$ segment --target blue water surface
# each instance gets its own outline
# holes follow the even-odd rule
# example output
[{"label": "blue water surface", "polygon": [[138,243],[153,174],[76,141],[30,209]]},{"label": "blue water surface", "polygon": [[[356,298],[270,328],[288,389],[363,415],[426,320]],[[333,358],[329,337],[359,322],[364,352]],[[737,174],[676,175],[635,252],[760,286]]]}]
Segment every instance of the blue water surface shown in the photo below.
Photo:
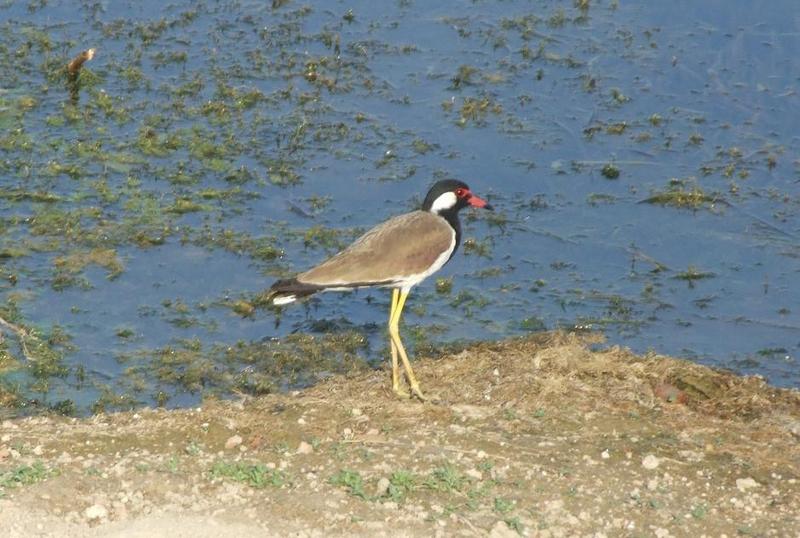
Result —
[{"label": "blue water surface", "polygon": [[[278,326],[270,310],[241,318],[225,303],[256,295],[278,277],[309,267],[373,224],[417,206],[432,182],[443,177],[461,178],[496,207],[495,214],[464,212],[464,236],[468,243],[436,277],[454,279],[450,293],[437,293],[432,278],[413,291],[404,320],[408,326],[434,327],[429,336],[436,343],[506,338],[534,330],[583,327],[604,331],[610,343],[763,376],[777,386],[800,387],[800,171],[799,148],[800,5],[793,1],[594,2],[583,12],[570,1],[291,2],[274,7],[264,2],[147,1],[12,3],[0,5],[3,62],[0,121],[6,129],[23,128],[34,149],[2,145],[0,179],[8,188],[43,189],[60,195],[63,209],[99,207],[109,221],[121,222],[146,206],[165,216],[168,231],[161,245],[114,244],[125,271],[111,280],[106,269],[90,265],[80,274],[84,284],[54,290],[54,260],[65,252],[44,249],[6,263],[19,279],[1,292],[18,297],[22,320],[45,331],[59,325],[73,338],[64,359],[71,372],[81,365],[92,383],[77,383],[70,375],[52,384],[48,400],[73,399],[84,409],[97,397],[99,384],[114,386],[125,367],[118,357],[195,338],[205,345],[267,341],[293,333],[355,328],[369,336],[368,359],[382,361],[388,292],[378,290],[321,297],[307,308],[286,309]],[[76,121],[55,121],[70,104],[62,82],[49,78],[43,65],[92,46],[99,52],[87,66],[99,79],[82,90],[76,109],[90,111]],[[148,154],[137,141],[148,128],[158,137],[200,128],[197,136],[234,149],[219,158],[194,155],[187,145],[163,155]],[[273,240],[283,254],[274,260],[209,246],[196,238],[224,230]],[[5,248],[34,235],[27,223],[41,210],[38,203],[6,199],[0,201]],[[669,188],[703,191],[710,199],[694,209],[646,202]],[[217,121],[210,104],[236,105],[227,87],[268,97],[233,114],[233,122]],[[119,162],[87,161],[68,149],[80,141],[133,157]],[[315,228],[343,230],[332,245],[303,240]],[[82,166],[77,178],[43,173],[55,161]],[[99,91],[128,112],[123,119],[96,107]],[[203,196],[203,191],[238,186],[242,192],[227,202]],[[204,204],[204,211],[167,212],[178,199]],[[175,323],[174,303],[186,304],[194,324]],[[25,95],[37,103],[18,120],[13,105]],[[121,198],[98,201],[99,179]],[[180,393],[169,404],[189,405],[201,395]],[[147,194],[148,205],[135,210],[133,188]],[[185,169],[196,175],[183,183],[174,173]],[[151,402],[152,388],[144,390],[140,401]],[[244,170],[249,174],[237,183],[231,174]],[[124,327],[135,337],[118,337]],[[27,372],[12,374],[24,383]]]}]

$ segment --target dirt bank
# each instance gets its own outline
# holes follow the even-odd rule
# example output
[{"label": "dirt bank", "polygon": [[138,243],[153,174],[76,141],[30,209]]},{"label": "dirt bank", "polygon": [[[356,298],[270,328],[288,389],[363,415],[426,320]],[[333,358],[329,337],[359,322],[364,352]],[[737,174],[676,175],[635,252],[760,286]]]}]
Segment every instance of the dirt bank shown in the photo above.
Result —
[{"label": "dirt bank", "polygon": [[590,338],[558,333],[477,346],[453,356],[417,362],[424,389],[440,398],[439,404],[399,401],[389,391],[386,371],[332,379],[304,392],[231,402],[206,401],[201,409],[176,411],[149,410],[98,416],[84,420],[41,417],[3,421],[0,427],[0,526],[3,536],[170,536],[320,536],[324,535],[399,536],[706,536],[795,536],[800,530],[800,393],[772,388],[756,378],[743,378],[662,356],[637,356],[617,348],[592,351]]}]

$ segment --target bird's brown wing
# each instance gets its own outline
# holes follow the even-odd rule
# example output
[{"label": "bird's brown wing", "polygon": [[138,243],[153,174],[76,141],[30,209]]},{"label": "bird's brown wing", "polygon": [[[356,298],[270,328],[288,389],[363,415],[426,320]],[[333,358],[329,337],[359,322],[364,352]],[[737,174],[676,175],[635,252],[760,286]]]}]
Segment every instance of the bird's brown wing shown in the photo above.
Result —
[{"label": "bird's brown wing", "polygon": [[395,217],[377,226],[364,234],[346,249],[317,266],[296,276],[299,283],[330,287],[342,287],[384,285],[402,281],[411,276],[423,273],[431,267],[443,253],[449,251],[454,245],[454,229],[442,218],[426,211],[416,211]]}]

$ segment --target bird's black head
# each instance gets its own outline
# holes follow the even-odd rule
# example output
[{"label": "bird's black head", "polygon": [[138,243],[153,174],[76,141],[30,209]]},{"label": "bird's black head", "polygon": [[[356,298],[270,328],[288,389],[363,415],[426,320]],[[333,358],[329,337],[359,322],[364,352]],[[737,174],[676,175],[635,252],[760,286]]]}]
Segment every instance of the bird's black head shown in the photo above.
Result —
[{"label": "bird's black head", "polygon": [[455,213],[459,210],[469,205],[486,209],[493,210],[492,206],[484,200],[473,194],[465,183],[457,180],[442,180],[435,183],[428,192],[422,206],[423,210],[442,215],[446,213]]}]

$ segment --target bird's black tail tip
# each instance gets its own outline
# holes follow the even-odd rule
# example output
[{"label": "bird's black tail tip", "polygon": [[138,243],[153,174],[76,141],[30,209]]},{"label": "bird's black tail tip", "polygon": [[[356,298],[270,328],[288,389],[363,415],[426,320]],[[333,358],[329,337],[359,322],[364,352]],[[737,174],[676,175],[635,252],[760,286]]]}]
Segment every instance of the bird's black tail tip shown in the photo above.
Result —
[{"label": "bird's black tail tip", "polygon": [[271,305],[280,306],[304,299],[320,291],[320,287],[299,282],[296,278],[277,280],[271,287],[266,296],[266,302]]}]

